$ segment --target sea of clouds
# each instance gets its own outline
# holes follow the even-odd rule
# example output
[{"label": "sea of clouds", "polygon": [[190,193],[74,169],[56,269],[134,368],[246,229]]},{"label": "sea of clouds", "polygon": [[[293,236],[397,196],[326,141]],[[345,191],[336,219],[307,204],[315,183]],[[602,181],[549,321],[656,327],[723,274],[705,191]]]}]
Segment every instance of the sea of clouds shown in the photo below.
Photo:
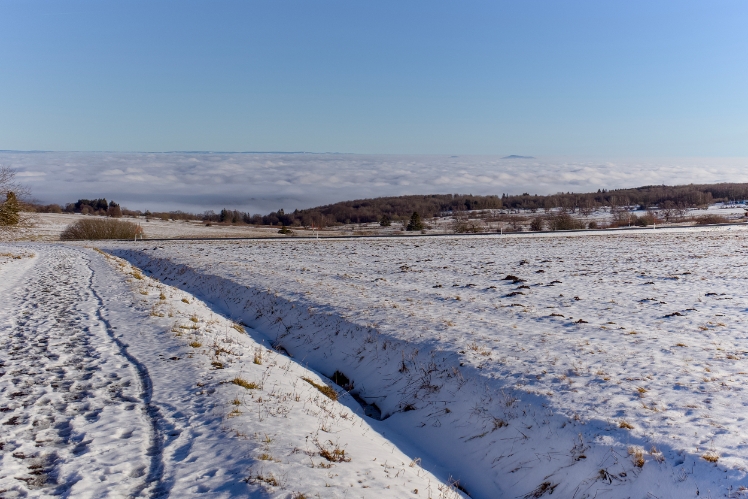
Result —
[{"label": "sea of clouds", "polygon": [[404,194],[456,193],[487,194],[547,194],[562,191],[582,192],[647,185],[730,182],[748,182],[748,158],[689,158],[634,160],[630,159],[610,160],[558,158],[508,159],[495,156],[376,155],[284,153],[186,153],[0,152],[0,165],[14,168],[18,173],[18,180],[30,188],[32,196],[38,202],[63,204],[82,198],[105,197],[131,209],[202,211],[229,208],[263,214],[281,208],[288,211],[346,200]]}]

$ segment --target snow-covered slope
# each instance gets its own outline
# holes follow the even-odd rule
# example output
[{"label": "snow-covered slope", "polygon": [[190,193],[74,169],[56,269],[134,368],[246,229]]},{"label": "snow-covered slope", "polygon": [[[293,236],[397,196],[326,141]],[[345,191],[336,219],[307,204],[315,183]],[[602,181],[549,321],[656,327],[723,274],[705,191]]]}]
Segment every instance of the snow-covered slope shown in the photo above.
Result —
[{"label": "snow-covered slope", "polygon": [[332,389],[316,373],[254,341],[242,327],[214,313],[188,293],[154,281],[121,260],[83,248],[38,245],[16,246],[0,246],[0,274],[0,419],[0,496],[5,497],[192,497],[410,497],[457,498],[455,487],[437,479],[368,424],[358,403],[344,391]]},{"label": "snow-covered slope", "polygon": [[385,420],[374,427],[439,474],[452,474],[473,497],[537,497],[552,492],[563,497],[725,497],[746,490],[748,462],[745,425],[748,371],[746,264],[748,233],[740,227],[678,233],[653,231],[590,237],[468,238],[132,244],[112,246],[108,249],[169,284],[190,291],[209,302],[215,311],[254,327],[259,341],[265,338],[328,377],[340,371],[351,381],[353,392],[380,410]]}]

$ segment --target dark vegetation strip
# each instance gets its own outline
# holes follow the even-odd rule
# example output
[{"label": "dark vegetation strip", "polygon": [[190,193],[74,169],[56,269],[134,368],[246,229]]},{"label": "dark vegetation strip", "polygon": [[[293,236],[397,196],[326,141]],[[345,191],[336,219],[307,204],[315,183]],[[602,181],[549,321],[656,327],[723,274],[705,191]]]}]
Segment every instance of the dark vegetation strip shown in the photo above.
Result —
[{"label": "dark vegetation strip", "polygon": [[476,210],[546,210],[561,208],[567,211],[587,214],[599,208],[615,209],[634,206],[644,209],[655,208],[676,213],[691,208],[704,207],[714,203],[744,200],[748,199],[748,183],[720,183],[716,184],[695,184],[672,186],[659,185],[610,190],[603,189],[589,193],[560,193],[549,195],[533,195],[526,193],[515,195],[496,195],[476,196],[468,194],[447,194],[411,195],[346,201],[287,213],[283,209],[263,215],[225,209],[218,213],[208,211],[202,214],[193,214],[180,211],[154,213],[129,210],[105,199],[81,199],[64,207],[57,205],[28,205],[27,209],[39,212],[59,213],[63,212],[113,216],[142,216],[178,220],[202,220],[208,222],[241,223],[259,225],[297,225],[323,227],[349,223],[366,223],[381,222],[384,216],[391,221],[405,221],[415,212],[426,218]]}]

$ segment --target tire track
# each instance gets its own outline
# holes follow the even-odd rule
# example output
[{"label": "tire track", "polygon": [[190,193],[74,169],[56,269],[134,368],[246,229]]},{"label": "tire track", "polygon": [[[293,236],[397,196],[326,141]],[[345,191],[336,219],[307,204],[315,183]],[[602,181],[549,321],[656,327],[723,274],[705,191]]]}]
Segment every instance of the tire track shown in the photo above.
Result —
[{"label": "tire track", "polygon": [[163,452],[163,442],[159,428],[160,413],[158,407],[152,403],[153,385],[147,367],[128,352],[127,345],[118,338],[109,320],[105,318],[103,312],[105,308],[104,301],[94,287],[95,270],[90,266],[90,260],[86,257],[88,269],[91,273],[89,277],[89,289],[97,301],[96,317],[104,324],[108,337],[119,347],[119,352],[133,367],[137,372],[140,383],[141,391],[140,397],[144,405],[144,411],[148,418],[150,426],[150,443],[147,454],[152,457],[144,486],[153,488],[149,495],[153,499],[168,496],[168,490],[162,483],[164,471]]}]

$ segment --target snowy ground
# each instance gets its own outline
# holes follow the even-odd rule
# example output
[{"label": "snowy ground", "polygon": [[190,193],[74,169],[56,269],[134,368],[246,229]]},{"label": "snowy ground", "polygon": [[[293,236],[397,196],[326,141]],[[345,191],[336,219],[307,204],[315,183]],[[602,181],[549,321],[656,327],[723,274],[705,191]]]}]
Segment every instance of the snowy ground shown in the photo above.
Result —
[{"label": "snowy ground", "polygon": [[744,427],[748,400],[748,295],[745,290],[748,230],[736,227],[565,236],[386,239],[109,244],[106,249],[163,281],[205,300],[216,312],[253,327],[250,335],[329,377],[339,370],[350,380],[348,388],[384,419],[371,427],[441,477],[452,475],[472,497],[539,497],[552,492],[560,497],[742,497],[748,485],[748,436]]},{"label": "snowy ground", "polygon": [[80,246],[0,245],[0,431],[0,495],[5,498],[62,496],[67,497],[307,497],[457,497],[460,493],[422,468],[420,462],[394,446],[351,396],[341,389],[331,389],[318,374],[255,341],[258,334],[216,314],[190,294],[152,280],[119,259]]}]

